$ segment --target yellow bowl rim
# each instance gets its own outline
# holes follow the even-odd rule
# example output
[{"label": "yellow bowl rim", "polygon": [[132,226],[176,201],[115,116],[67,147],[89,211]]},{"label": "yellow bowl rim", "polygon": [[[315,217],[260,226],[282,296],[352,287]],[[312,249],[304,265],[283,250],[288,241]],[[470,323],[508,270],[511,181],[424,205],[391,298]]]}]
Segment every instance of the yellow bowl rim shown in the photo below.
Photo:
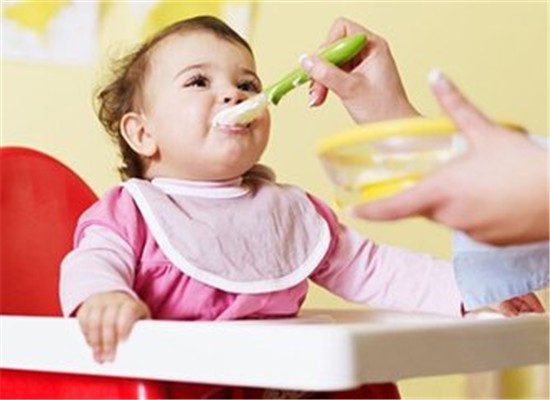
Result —
[{"label": "yellow bowl rim", "polygon": [[[344,147],[356,145],[367,140],[369,141],[381,139],[393,136],[417,136],[429,134],[438,134],[445,135],[457,132],[456,126],[452,120],[446,117],[428,118],[430,117],[415,117],[411,118],[396,119],[361,125],[359,125],[349,130],[335,134],[322,139],[318,142],[317,151],[321,156],[332,151],[340,149]],[[500,124],[511,129],[524,132],[524,128],[516,124],[505,122],[501,122]]]}]

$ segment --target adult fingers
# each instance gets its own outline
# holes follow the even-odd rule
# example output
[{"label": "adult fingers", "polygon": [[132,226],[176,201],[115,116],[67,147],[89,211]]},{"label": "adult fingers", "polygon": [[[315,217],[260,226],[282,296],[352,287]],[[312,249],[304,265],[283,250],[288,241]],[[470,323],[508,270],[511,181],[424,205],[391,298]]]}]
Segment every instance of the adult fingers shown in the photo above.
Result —
[{"label": "adult fingers", "polygon": [[429,80],[433,92],[440,105],[445,112],[454,122],[461,131],[470,142],[474,142],[485,136],[491,132],[494,125],[481,111],[477,109],[441,71],[434,69],[429,76]]},{"label": "adult fingers", "polygon": [[364,28],[357,24],[343,17],[340,17],[335,20],[330,28],[325,41],[324,46],[328,45],[340,39],[355,33],[366,32]]},{"label": "adult fingers", "polygon": [[[362,26],[348,19],[339,16],[334,22],[329,30],[327,37],[320,49],[325,48],[338,40],[348,36],[361,33],[366,34],[369,42],[372,42],[380,40],[379,36]],[[327,82],[320,80],[314,78],[309,91],[309,106],[318,106],[324,103],[328,95]],[[365,49],[355,57],[359,62],[366,57],[366,51]],[[339,88],[338,81],[329,88],[341,97],[339,92],[335,88]],[[349,70],[349,67],[343,66],[343,68]]]},{"label": "adult fingers", "polygon": [[366,34],[370,41],[371,38],[375,39],[380,37],[374,33],[363,26],[343,17],[338,17],[334,22],[329,30],[324,45],[321,47],[325,47],[336,41],[345,37],[361,33]]},{"label": "adult fingers", "polygon": [[309,98],[308,107],[316,107],[324,103],[328,95],[328,89],[320,83],[312,80],[309,90]]},{"label": "adult fingers", "polygon": [[300,57],[300,61],[303,67],[308,73],[313,80],[321,84],[332,91],[338,96],[343,99],[349,96],[352,86],[350,83],[350,74],[314,55]]},{"label": "adult fingers", "polygon": [[[320,46],[319,51],[336,41],[347,36],[349,31],[348,26],[349,21],[343,18],[337,18],[334,22],[329,30],[327,37],[324,43]],[[319,81],[313,80],[309,89],[309,102],[308,106],[315,107],[324,103],[328,95],[328,90],[324,83]],[[301,64],[309,72],[308,68],[312,68],[307,62]],[[300,59],[301,63],[302,59]]]},{"label": "adult fingers", "polygon": [[[381,40],[379,36],[362,26],[348,19],[339,16],[333,23],[327,35],[327,37],[320,49],[325,48],[338,40],[351,35],[362,33],[367,35],[369,43]],[[324,103],[328,95],[327,82],[320,80],[314,78],[309,91],[309,107],[315,107]],[[366,50],[364,49],[355,59],[359,58],[358,63],[366,56]],[[336,86],[328,87],[341,97],[339,92],[333,89],[339,87],[336,81]],[[347,69],[344,65],[343,69]]]}]

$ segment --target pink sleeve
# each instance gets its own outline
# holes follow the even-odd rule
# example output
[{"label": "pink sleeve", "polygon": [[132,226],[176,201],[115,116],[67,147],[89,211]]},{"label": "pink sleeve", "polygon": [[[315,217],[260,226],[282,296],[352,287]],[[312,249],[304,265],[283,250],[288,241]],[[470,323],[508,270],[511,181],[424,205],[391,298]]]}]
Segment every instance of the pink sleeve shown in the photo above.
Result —
[{"label": "pink sleeve", "polygon": [[137,296],[132,289],[134,278],[134,266],[136,262],[132,249],[122,238],[112,231],[102,226],[92,225],[85,230],[78,246],[65,257],[61,264],[60,285],[60,299],[63,315],[68,316],[73,315],[81,304],[91,295],[104,292],[117,291],[125,292],[136,298]]},{"label": "pink sleeve", "polygon": [[437,260],[430,256],[386,245],[378,245],[363,237],[357,232],[340,224],[335,214],[320,200],[310,197],[321,214],[329,223],[333,237],[333,244],[329,254],[311,277],[313,281],[333,293],[347,300],[382,308],[406,311],[428,312],[456,316],[462,316],[462,299],[455,280],[454,271],[451,264],[445,261]]},{"label": "pink sleeve", "polygon": [[82,237],[85,230],[90,226],[97,225],[107,227],[129,243],[132,249],[138,251],[142,247],[145,240],[146,230],[146,226],[142,216],[130,193],[124,187],[119,185],[110,190],[99,200],[83,213],[79,220],[75,231],[74,240],[74,246],[77,247]]},{"label": "pink sleeve", "polygon": [[73,315],[82,302],[93,294],[110,291],[123,291],[131,295],[136,296],[132,289],[134,280],[135,268],[145,237],[144,228],[141,217],[130,195],[121,187],[117,187],[110,191],[84,213],[79,220],[75,233],[74,248],[62,261],[60,279],[60,298],[63,314],[67,316]]}]

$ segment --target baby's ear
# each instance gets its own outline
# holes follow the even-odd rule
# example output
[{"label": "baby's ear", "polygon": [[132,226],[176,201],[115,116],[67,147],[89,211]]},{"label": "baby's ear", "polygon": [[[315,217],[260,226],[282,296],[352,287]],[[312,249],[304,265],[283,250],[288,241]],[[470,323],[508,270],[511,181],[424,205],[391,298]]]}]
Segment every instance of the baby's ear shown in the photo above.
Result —
[{"label": "baby's ear", "polygon": [[150,133],[148,129],[145,116],[134,112],[129,112],[122,117],[120,127],[122,136],[131,148],[140,155],[147,157],[151,157],[156,154],[158,147],[155,138]]}]

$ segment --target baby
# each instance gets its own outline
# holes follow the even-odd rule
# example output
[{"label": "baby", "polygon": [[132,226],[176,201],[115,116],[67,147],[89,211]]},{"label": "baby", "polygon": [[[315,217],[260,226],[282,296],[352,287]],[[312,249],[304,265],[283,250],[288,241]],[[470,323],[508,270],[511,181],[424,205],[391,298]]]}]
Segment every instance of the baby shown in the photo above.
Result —
[{"label": "baby", "polygon": [[[123,162],[120,170],[125,182],[111,189],[80,218],[75,235],[75,247],[62,262],[60,293],[64,315],[77,317],[96,360],[100,362],[113,360],[117,343],[126,338],[135,322],[143,318],[182,320],[226,320],[296,316],[307,294],[309,280],[348,300],[385,308],[420,311],[459,316],[463,315],[462,297],[457,288],[450,263],[389,246],[378,245],[339,223],[337,217],[322,201],[297,187],[275,183],[273,173],[267,168],[257,164],[268,142],[270,127],[268,111],[247,125],[214,126],[211,121],[218,112],[241,102],[262,90],[250,46],[226,24],[212,17],[196,17],[170,25],[121,61],[114,78],[99,94],[99,117],[111,137],[119,144]],[[399,396],[393,384],[363,386],[362,398]],[[540,303],[530,294],[507,303],[512,312],[538,310]]]}]

